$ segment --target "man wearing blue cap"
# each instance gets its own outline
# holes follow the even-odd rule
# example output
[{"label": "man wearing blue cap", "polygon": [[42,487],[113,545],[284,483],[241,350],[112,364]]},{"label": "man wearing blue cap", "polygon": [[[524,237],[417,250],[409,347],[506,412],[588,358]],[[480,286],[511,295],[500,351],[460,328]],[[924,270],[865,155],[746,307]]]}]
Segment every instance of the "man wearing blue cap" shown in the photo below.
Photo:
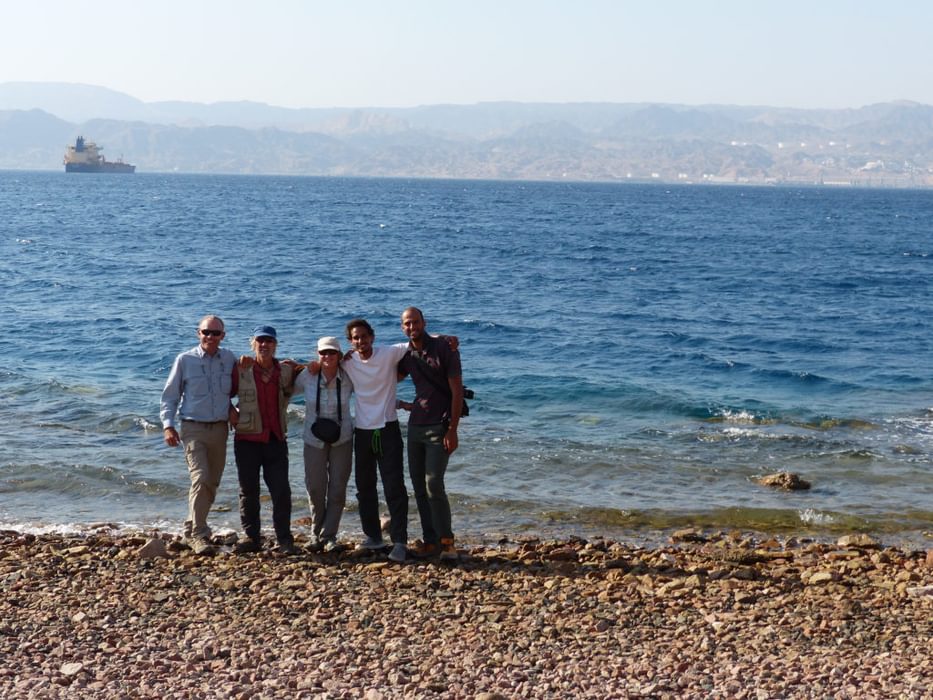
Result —
[{"label": "man wearing blue cap", "polygon": [[[211,531],[207,523],[207,516],[216,496],[225,465],[228,433],[228,419],[232,417],[230,396],[236,390],[236,359],[231,351],[218,347],[225,335],[224,323],[218,316],[208,315],[200,320],[197,331],[200,345],[176,356],[161,396],[160,413],[165,444],[174,447],[183,444],[191,482],[188,499],[188,517],[184,524],[184,539],[195,553],[201,555],[213,554],[215,549],[211,542]],[[175,424],[179,417],[181,422],[180,431]]]},{"label": "man wearing blue cap", "polygon": [[239,498],[240,517],[244,536],[234,547],[236,553],[256,552],[262,549],[260,530],[260,472],[268,488],[272,502],[274,528],[280,554],[297,554],[291,531],[291,494],[288,476],[287,407],[294,390],[295,370],[291,365],[276,360],[277,334],[273,326],[263,325],[254,329],[251,340],[254,362],[240,364],[238,371],[238,412],[234,448],[240,487]]}]

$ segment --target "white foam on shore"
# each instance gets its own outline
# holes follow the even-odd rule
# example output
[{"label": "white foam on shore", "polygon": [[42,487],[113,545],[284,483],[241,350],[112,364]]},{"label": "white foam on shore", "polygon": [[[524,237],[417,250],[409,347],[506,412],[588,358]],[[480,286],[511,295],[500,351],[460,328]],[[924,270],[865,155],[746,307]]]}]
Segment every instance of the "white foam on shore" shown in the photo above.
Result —
[{"label": "white foam on shore", "polygon": [[53,534],[67,536],[79,535],[94,531],[114,532],[119,531],[119,524],[107,524],[94,527],[81,523],[67,523],[45,524],[9,521],[0,521],[0,530],[9,530],[24,534],[43,535]]},{"label": "white foam on shore", "polygon": [[[22,534],[42,535],[81,536],[92,534],[123,535],[131,535],[143,533],[164,533],[180,536],[183,532],[178,522],[165,520],[150,522],[145,524],[128,522],[60,523],[43,523],[5,520],[0,522],[0,530],[13,531]],[[224,526],[212,526],[214,536],[228,536],[237,532],[234,528]]]},{"label": "white foam on shore", "polygon": [[752,412],[745,410],[734,411],[726,409],[719,414],[723,422],[738,424],[757,424],[762,421]]},{"label": "white foam on shore", "polygon": [[75,536],[96,533],[112,534],[116,535],[152,531],[176,533],[180,530],[178,524],[166,521],[146,524],[115,522],[74,523],[46,523],[15,521],[0,521],[0,530],[12,530],[23,534]]},{"label": "white foam on shore", "polygon": [[801,521],[808,524],[817,525],[827,525],[835,522],[835,517],[829,514],[822,513],[811,509],[806,509],[798,512],[798,515]]}]

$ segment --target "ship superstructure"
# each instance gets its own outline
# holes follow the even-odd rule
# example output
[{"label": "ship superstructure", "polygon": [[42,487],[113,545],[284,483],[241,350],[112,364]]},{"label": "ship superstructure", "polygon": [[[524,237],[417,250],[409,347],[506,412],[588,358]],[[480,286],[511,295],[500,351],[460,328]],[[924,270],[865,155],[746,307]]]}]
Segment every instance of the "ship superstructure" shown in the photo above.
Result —
[{"label": "ship superstructure", "polygon": [[108,161],[100,152],[103,148],[91,141],[86,141],[83,136],[78,136],[74,145],[68,147],[64,157],[65,172],[104,173],[134,173],[136,166],[124,162],[120,159],[113,161]]}]

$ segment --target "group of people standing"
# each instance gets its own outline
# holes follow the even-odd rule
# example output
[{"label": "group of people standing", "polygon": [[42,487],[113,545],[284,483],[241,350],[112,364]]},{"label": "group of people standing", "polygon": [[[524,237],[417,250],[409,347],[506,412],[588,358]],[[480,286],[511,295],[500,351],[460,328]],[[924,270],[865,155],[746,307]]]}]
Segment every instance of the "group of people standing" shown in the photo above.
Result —
[{"label": "group of people standing", "polygon": [[[276,358],[277,331],[269,325],[258,326],[251,335],[252,356],[238,357],[219,345],[226,334],[223,322],[218,316],[205,316],[198,324],[199,345],[177,356],[162,393],[160,413],[166,445],[183,445],[190,477],[188,516],[184,526],[184,539],[196,554],[215,553],[207,520],[224,468],[229,429],[235,430],[234,452],[239,482],[239,506],[243,535],[233,548],[238,553],[260,551],[260,477],[265,481],[272,501],[273,524],[280,553],[298,553],[291,531],[291,494],[288,475],[287,406],[294,394],[303,393],[305,405],[303,448],[305,480],[312,517],[312,550],[334,551],[353,462],[363,540],[359,549],[388,552],[391,561],[402,562],[409,556],[457,559],[444,479],[450,455],[457,449],[463,392],[457,337],[427,335],[423,312],[411,306],[402,313],[401,326],[409,342],[385,346],[375,346],[375,331],[365,319],[352,319],[345,328],[351,350],[344,355],[337,337],[321,337],[317,344],[317,357],[306,365]],[[403,441],[397,415],[399,407],[410,411],[407,439],[409,470],[424,536],[416,547],[408,548],[408,492],[404,481]],[[381,478],[390,518],[389,527],[390,545],[383,540],[376,472]],[[416,389],[413,403],[397,400],[396,383],[410,375]]]}]

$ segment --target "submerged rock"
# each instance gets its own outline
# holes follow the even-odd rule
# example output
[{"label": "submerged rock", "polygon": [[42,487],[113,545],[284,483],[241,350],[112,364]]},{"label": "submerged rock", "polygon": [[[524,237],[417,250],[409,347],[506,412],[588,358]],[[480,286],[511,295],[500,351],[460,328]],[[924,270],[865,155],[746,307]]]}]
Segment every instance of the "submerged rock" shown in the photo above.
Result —
[{"label": "submerged rock", "polygon": [[789,490],[807,490],[811,488],[810,482],[802,479],[796,474],[789,472],[781,472],[768,475],[758,478],[757,482],[762,485]]},{"label": "submerged rock", "polygon": [[684,528],[673,532],[670,539],[672,543],[685,542],[707,542],[708,538],[703,535],[701,531],[695,528]]}]

